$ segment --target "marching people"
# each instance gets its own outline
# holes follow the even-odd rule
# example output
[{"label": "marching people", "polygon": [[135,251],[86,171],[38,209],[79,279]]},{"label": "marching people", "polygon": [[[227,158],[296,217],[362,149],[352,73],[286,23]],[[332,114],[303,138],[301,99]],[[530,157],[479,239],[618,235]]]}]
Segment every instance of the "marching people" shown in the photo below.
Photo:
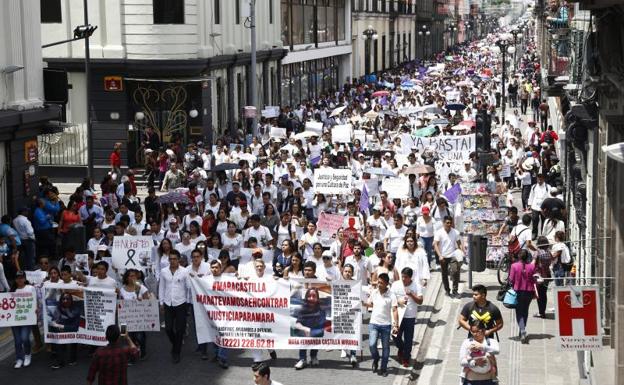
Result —
[{"label": "marching people", "polygon": [[398,357],[403,367],[409,367],[411,358],[411,354],[413,343],[415,323],[419,305],[423,303],[423,291],[419,281],[414,279],[414,270],[409,267],[404,267],[401,271],[401,280],[393,283],[391,287],[392,292],[397,298],[397,302],[398,306],[406,308],[399,326],[397,333],[392,335],[394,341],[398,349]]},{"label": "marching people", "polygon": [[[447,215],[443,220],[443,227],[435,232],[434,237],[434,248],[440,259],[440,263],[442,275],[442,280],[447,296],[458,296],[458,286],[460,277],[461,263],[459,259],[463,260],[463,247],[459,232],[453,228],[453,218]],[[450,276],[452,283],[452,293],[449,283]]]}]

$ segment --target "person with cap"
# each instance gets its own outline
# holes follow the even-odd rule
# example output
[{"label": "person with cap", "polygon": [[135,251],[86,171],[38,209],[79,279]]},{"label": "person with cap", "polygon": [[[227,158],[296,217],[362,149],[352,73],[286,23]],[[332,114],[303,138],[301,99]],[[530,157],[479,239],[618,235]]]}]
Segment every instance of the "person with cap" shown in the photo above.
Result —
[{"label": "person with cap", "polygon": [[466,160],[465,162],[464,160],[464,167],[458,174],[460,180],[465,183],[470,183],[474,182],[478,179],[478,175],[476,171],[472,166],[472,162],[470,160]]},{"label": "person with cap", "polygon": [[164,233],[164,238],[169,239],[172,243],[173,247],[174,246],[181,241],[181,233],[179,229],[179,225],[178,220],[174,217],[170,218],[169,217],[168,223],[169,227]]}]

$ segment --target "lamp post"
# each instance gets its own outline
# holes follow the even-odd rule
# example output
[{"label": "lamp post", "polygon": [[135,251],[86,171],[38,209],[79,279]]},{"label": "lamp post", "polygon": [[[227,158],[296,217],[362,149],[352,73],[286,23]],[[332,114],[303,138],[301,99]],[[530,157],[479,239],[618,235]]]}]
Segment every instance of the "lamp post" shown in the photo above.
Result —
[{"label": "lamp post", "polygon": [[[514,46],[516,46],[518,43],[521,38],[522,40],[523,35],[522,31],[519,29],[515,29],[510,32],[513,37],[514,42]],[[514,69],[517,65],[517,55],[515,51],[518,51],[514,49]]]},{"label": "lamp post", "polygon": [[372,41],[377,39],[378,37],[377,31],[370,24],[367,29],[362,32],[362,39],[365,40],[365,80],[371,71],[370,59],[371,53],[371,47]]},{"label": "lamp post", "polygon": [[447,31],[449,32],[450,36],[450,46],[453,47],[455,43],[454,40],[456,30],[457,32],[457,27],[454,22],[448,26]]},{"label": "lamp post", "polygon": [[431,32],[426,24],[423,24],[418,32],[418,34],[421,38],[422,45],[423,49],[422,50],[422,54],[423,58],[427,57],[428,59],[429,55],[429,52],[427,48],[427,43],[429,35],[430,37]]},{"label": "lamp post", "polygon": [[496,44],[495,51],[502,53],[502,72],[501,79],[502,93],[501,108],[502,112],[501,119],[501,123],[504,123],[505,117],[506,96],[505,95],[506,65],[506,53],[513,55],[515,52],[515,46],[511,45],[508,39],[503,38],[494,43]]}]

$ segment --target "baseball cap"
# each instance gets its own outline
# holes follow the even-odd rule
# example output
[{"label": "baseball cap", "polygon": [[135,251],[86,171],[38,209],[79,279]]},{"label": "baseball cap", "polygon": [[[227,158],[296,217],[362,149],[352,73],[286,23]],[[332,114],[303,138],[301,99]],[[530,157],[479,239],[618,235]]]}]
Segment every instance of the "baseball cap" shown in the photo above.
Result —
[{"label": "baseball cap", "polygon": [[424,206],[423,208],[422,206],[421,213],[427,215],[430,213],[430,208],[428,206]]}]

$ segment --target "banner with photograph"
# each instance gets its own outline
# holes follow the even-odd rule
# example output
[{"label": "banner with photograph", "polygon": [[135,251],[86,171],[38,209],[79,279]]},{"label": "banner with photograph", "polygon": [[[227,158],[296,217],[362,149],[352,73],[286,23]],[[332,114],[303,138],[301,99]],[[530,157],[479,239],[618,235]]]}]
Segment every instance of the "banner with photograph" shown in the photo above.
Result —
[{"label": "banner with photograph", "polygon": [[34,291],[28,292],[18,292],[0,293],[0,328],[4,327],[19,326],[33,325],[37,324],[37,319],[36,312],[37,306],[36,295]]},{"label": "banner with photograph", "polygon": [[194,312],[198,343],[213,342],[220,346],[231,348],[260,349],[359,349],[361,345],[361,281],[336,281],[330,282],[300,279],[276,280],[271,277],[264,280],[241,281],[230,278],[205,277],[192,279]]},{"label": "banner with photograph", "polygon": [[422,154],[426,148],[430,148],[437,153],[441,161],[457,161],[457,162],[469,160],[469,155],[476,150],[476,134],[471,134],[469,135],[442,135],[430,137],[415,137],[411,147],[416,149]]},{"label": "banner with photograph", "polygon": [[105,334],[106,328],[115,322],[116,295],[115,291],[108,289],[84,287],[76,285],[54,284],[44,287],[44,319],[45,343],[63,344],[78,343],[89,345],[103,346],[107,345]]},{"label": "banner with photograph", "polygon": [[153,240],[151,236],[115,236],[113,242],[112,253],[112,262],[114,268],[124,271],[131,268],[141,270],[145,270],[151,261],[152,249],[154,245]]},{"label": "banner with photograph", "polygon": [[350,194],[352,189],[352,173],[350,169],[319,168],[314,170],[314,193],[331,194],[335,195],[342,194]]},{"label": "banner with photograph", "polygon": [[117,305],[118,309],[118,325],[126,324],[128,332],[139,332],[143,331],[148,332],[156,332],[160,331],[159,305],[158,300],[154,298],[155,299],[131,300],[119,300]]}]

